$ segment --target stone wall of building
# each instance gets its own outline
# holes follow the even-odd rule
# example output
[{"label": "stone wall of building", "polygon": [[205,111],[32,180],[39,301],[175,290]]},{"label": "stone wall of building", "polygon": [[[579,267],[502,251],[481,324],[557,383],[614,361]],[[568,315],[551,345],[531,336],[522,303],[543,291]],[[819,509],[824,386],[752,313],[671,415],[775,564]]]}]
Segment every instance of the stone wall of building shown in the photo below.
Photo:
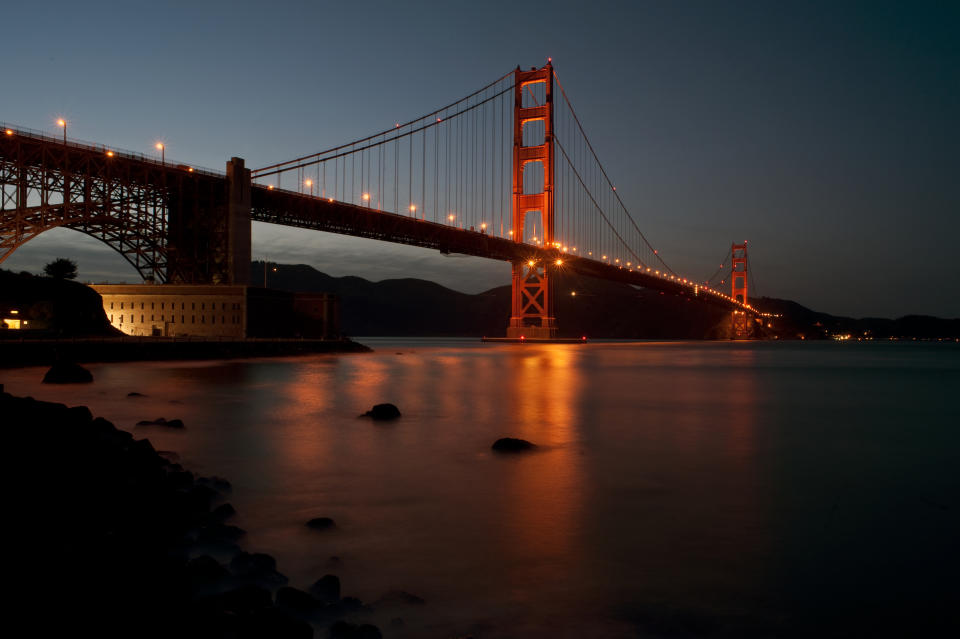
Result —
[{"label": "stone wall of building", "polygon": [[111,325],[129,335],[140,336],[221,338],[339,338],[339,312],[338,297],[322,293],[299,293],[236,285],[145,285],[94,285],[90,287],[102,296],[104,310]]},{"label": "stone wall of building", "polygon": [[246,286],[184,285],[147,285],[95,285],[91,286],[103,297],[104,310],[111,324],[128,335],[179,337],[187,336],[243,338],[246,334]]}]

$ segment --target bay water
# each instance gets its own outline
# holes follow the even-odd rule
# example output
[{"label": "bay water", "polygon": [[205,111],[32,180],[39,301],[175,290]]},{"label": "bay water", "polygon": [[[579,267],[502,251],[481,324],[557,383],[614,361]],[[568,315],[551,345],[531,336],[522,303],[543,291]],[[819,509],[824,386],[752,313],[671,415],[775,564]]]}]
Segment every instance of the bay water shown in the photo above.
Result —
[{"label": "bay water", "polygon": [[[305,588],[327,572],[339,575],[344,593],[371,603],[390,590],[402,590],[424,598],[426,605],[379,605],[371,620],[389,637],[480,637],[841,636],[946,623],[960,592],[960,345],[948,343],[592,342],[586,344],[514,345],[461,340],[368,338],[374,353],[224,361],[91,364],[93,385],[43,386],[43,367],[0,370],[8,393],[82,406],[179,457],[186,469],[229,479],[246,549],[273,554],[293,586]],[[507,435],[535,442],[534,452],[510,456],[490,451],[492,442]],[[378,423],[357,416],[381,401],[395,403],[404,415],[396,422]],[[158,417],[183,419],[184,431],[134,425]],[[332,516],[338,529],[321,532],[306,529],[307,519]]]}]

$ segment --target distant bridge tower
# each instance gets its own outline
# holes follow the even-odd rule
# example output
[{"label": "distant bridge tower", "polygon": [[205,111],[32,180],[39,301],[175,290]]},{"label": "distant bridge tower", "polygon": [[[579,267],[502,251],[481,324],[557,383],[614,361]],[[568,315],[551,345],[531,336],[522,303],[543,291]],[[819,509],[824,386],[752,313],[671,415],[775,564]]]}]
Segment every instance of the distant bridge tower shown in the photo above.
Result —
[{"label": "distant bridge tower", "polygon": [[[731,254],[732,262],[731,282],[733,299],[743,304],[748,304],[748,283],[747,270],[748,266],[747,251],[747,241],[742,244],[732,244]],[[734,338],[745,338],[750,337],[751,327],[747,314],[743,311],[734,310],[732,318],[732,334]]]},{"label": "distant bridge tower", "polygon": [[[527,71],[515,70],[515,93],[513,163],[512,236],[515,242],[524,242],[525,216],[531,212],[539,212],[542,220],[542,247],[552,247],[554,240],[554,161],[553,112],[553,76],[552,65],[549,61],[544,67]],[[551,338],[557,335],[553,296],[550,283],[553,265],[533,258],[527,261],[513,261],[512,266],[512,309],[506,337]],[[543,183],[539,192],[525,193],[524,169],[527,164],[536,162],[542,165]],[[537,121],[544,122],[544,138],[542,144],[523,146],[524,126]],[[523,93],[530,85],[544,84],[545,102],[523,107]]]}]

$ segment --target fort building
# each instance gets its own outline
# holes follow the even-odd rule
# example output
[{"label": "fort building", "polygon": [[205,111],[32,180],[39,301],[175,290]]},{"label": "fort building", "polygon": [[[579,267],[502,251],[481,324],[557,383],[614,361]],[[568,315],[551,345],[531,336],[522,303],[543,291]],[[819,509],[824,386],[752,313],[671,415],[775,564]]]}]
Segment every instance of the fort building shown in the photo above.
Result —
[{"label": "fort building", "polygon": [[136,336],[216,338],[240,339],[254,337],[339,339],[339,305],[336,296],[323,293],[297,293],[239,285],[187,285],[173,284],[109,285],[90,286],[102,297],[104,312],[112,325],[126,334]]}]

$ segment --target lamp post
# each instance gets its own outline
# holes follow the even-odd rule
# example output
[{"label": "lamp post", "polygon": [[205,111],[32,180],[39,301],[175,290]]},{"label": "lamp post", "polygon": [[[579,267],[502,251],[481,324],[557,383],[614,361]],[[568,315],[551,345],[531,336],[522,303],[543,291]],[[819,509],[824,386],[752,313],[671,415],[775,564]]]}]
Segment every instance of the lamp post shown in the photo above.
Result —
[{"label": "lamp post", "polygon": [[161,162],[164,166],[165,164],[165,145],[161,142],[157,142],[155,146],[157,149],[161,151]]},{"label": "lamp post", "polygon": [[66,120],[61,118],[57,120],[57,125],[63,128],[63,143],[66,144],[67,124]]},{"label": "lamp post", "polygon": [[309,188],[310,192],[310,197],[313,197],[313,182],[310,178],[305,181],[305,185]]}]

